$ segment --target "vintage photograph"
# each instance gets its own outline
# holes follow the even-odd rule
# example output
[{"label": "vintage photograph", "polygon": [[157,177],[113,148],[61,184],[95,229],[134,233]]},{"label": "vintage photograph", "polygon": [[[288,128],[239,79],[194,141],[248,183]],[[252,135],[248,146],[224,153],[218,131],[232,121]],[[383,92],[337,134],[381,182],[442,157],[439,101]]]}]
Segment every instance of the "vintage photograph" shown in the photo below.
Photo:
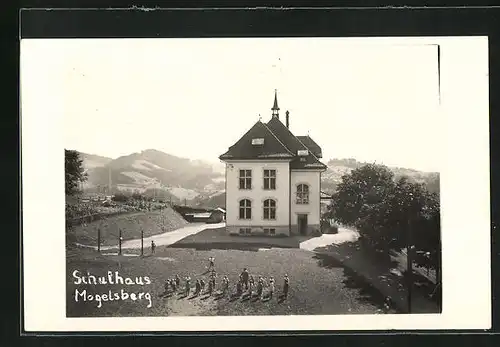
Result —
[{"label": "vintage photograph", "polygon": [[63,64],[57,67],[62,78],[60,100],[64,104],[65,216],[66,262],[66,317],[336,315],[442,313],[441,279],[440,146],[441,121],[440,66],[438,45],[413,43],[363,42],[329,39],[108,39],[68,40],[61,51]]}]

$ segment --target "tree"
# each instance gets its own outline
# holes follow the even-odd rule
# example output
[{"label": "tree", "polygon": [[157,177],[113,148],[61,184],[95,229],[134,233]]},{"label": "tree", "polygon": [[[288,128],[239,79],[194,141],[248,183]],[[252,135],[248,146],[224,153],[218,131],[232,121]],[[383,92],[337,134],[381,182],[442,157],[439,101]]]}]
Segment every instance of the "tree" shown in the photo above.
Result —
[{"label": "tree", "polygon": [[65,150],[65,191],[67,195],[73,195],[79,191],[79,184],[87,180],[87,175],[84,170],[83,165],[83,161],[80,157],[79,153],[74,150]]},{"label": "tree", "polygon": [[385,166],[373,164],[367,164],[359,168],[353,170],[348,174],[342,176],[342,180],[332,198],[331,217],[341,223],[349,225],[354,225],[361,219],[368,218],[372,215],[374,206],[384,200],[394,185],[393,177],[393,173]]},{"label": "tree", "polygon": [[[414,183],[404,176],[395,181],[392,173],[386,166],[371,164],[352,170],[350,174],[344,175],[338,189],[332,198],[332,207],[330,211],[330,217],[342,223],[355,226],[362,237],[363,242],[376,249],[387,251],[392,250],[400,250],[406,247],[410,240],[419,254],[425,254],[429,259],[420,257],[415,260],[421,264],[430,263],[437,267],[437,258],[440,253],[440,218],[439,199],[437,194],[429,192],[424,184]],[[411,240],[407,239],[411,232],[413,236]]]}]

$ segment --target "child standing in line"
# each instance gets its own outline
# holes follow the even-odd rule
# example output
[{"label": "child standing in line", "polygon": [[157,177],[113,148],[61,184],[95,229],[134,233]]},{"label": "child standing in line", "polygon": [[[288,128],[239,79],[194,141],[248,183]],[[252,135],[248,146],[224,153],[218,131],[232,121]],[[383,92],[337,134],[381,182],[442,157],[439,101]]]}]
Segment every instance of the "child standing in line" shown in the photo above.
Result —
[{"label": "child standing in line", "polygon": [[200,279],[201,292],[203,292],[205,289],[205,281],[202,279]]},{"label": "child standing in line", "polygon": [[228,291],[229,287],[229,281],[227,276],[224,276],[222,282],[222,295],[226,295]]},{"label": "child standing in line", "polygon": [[201,286],[200,281],[201,280],[197,279],[195,285],[195,295],[199,295],[201,291]]},{"label": "child standing in line", "polygon": [[269,298],[272,299],[273,297],[274,292],[275,288],[275,282],[273,277],[270,277],[269,282]]},{"label": "child standing in line", "polygon": [[188,295],[189,295],[190,291],[190,283],[191,279],[188,275],[185,279],[186,280],[185,289],[185,294]]},{"label": "child standing in line", "polygon": [[257,291],[256,293],[257,297],[261,297],[263,293],[263,281],[262,277],[260,277],[257,283]]},{"label": "child standing in line", "polygon": [[242,294],[242,289],[243,285],[241,280],[239,280],[236,285],[236,293],[237,297],[240,297]]},{"label": "child standing in line", "polygon": [[259,280],[261,281],[262,285],[262,287],[260,295],[260,299],[263,300],[264,298],[264,288],[266,287],[266,283],[264,278],[262,277],[261,276]]},{"label": "child standing in line", "polygon": [[177,287],[180,285],[180,278],[178,274],[175,276],[175,283]]},{"label": "child standing in line", "polygon": [[253,280],[251,277],[249,280],[248,292],[248,296],[251,297],[252,297],[253,291],[253,287],[254,285]]},{"label": "child standing in line", "polygon": [[249,274],[247,268],[244,268],[242,273],[241,274],[242,283],[245,285],[245,290],[248,290]]},{"label": "child standing in line", "polygon": [[208,282],[208,292],[209,296],[211,296],[214,288],[213,281],[210,279]]}]

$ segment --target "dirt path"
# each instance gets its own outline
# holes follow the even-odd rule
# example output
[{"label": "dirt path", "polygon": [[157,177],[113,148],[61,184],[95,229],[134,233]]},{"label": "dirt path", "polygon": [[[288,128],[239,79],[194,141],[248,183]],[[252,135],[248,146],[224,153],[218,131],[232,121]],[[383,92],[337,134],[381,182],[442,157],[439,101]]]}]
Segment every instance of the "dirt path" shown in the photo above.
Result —
[{"label": "dirt path", "polygon": [[[212,224],[198,223],[194,223],[187,226],[171,231],[144,238],[144,248],[150,248],[153,239],[157,246],[168,246],[188,236],[196,234],[204,230],[225,227],[225,223]],[[122,249],[137,249],[141,248],[141,239],[133,239],[122,242]],[[116,249],[119,245],[115,245],[111,246],[101,246],[101,250],[107,250]],[[79,246],[88,248],[97,249],[97,246],[92,246],[77,244]]]},{"label": "dirt path", "polygon": [[331,245],[336,245],[341,244],[347,242],[356,242],[359,237],[359,233],[353,230],[345,228],[339,228],[338,234],[324,234],[319,237],[312,238],[306,241],[300,243],[300,249],[312,251],[319,247],[323,247]]}]

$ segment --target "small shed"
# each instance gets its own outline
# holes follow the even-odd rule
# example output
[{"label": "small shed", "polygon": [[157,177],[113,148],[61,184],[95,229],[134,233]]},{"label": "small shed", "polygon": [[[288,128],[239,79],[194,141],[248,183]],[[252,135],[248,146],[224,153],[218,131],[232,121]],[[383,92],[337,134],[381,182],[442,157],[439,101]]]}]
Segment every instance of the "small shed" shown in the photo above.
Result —
[{"label": "small shed", "polygon": [[212,210],[208,223],[220,223],[225,221],[226,217],[226,210],[219,207],[213,210]]}]

